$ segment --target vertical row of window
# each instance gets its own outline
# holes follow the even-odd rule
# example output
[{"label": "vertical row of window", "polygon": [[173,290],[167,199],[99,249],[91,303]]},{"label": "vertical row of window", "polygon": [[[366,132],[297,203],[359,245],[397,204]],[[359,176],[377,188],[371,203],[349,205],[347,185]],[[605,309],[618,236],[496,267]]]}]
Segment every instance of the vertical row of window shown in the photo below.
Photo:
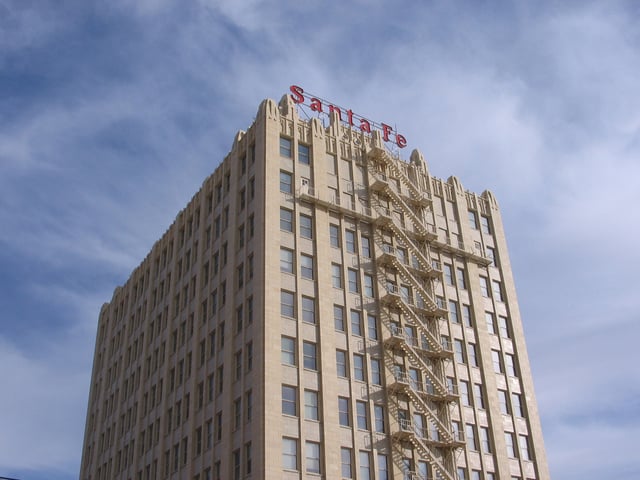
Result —
[{"label": "vertical row of window", "polygon": [[[196,457],[213,448],[213,443],[223,439],[223,417],[227,415],[231,418],[230,431],[237,431],[244,422],[251,422],[253,409],[253,396],[250,388],[234,400],[229,411],[218,411],[194,432],[192,452]],[[196,386],[196,406],[199,410],[207,403],[213,402],[224,389],[224,365],[220,365]],[[207,358],[212,358],[221,352],[225,345],[225,322],[221,317],[216,327],[210,330],[207,338],[198,344],[199,368],[204,368]],[[234,258],[233,249],[229,253],[229,241],[224,241],[202,265],[202,287],[208,287],[211,280]],[[227,280],[221,280],[217,285],[210,287],[211,293],[202,300],[200,307],[201,320],[204,325],[227,305]],[[248,338],[246,343],[231,356],[232,364],[227,367],[228,376],[234,381],[240,381],[245,373],[251,372],[253,365],[253,342]],[[238,335],[253,322],[253,298],[249,296],[231,311],[232,333]],[[205,244],[208,249],[213,241],[224,240],[224,233],[231,223],[230,206],[225,204],[206,231]],[[252,455],[251,442],[246,442],[242,449],[234,450],[230,459],[234,480],[252,472]],[[237,255],[247,260],[235,266],[235,279],[233,291],[240,291],[254,276],[253,253]],[[255,233],[254,216],[250,211],[246,222],[240,223],[236,231],[229,234],[235,234],[235,250],[243,249]],[[238,187],[236,212],[243,216],[248,205],[255,197],[255,180],[252,176],[247,185]],[[221,204],[224,198],[231,190],[231,174],[229,171],[215,188],[216,201]],[[195,475],[194,479],[221,479],[221,461],[216,459],[213,466]],[[246,155],[240,160],[241,176],[246,172],[247,164]],[[211,195],[206,198],[209,203],[208,213],[213,213],[212,199]],[[251,162],[255,162],[255,152],[251,147]],[[165,476],[170,472],[165,468]],[[178,412],[174,409],[173,416]],[[172,466],[175,472],[175,462]]]}]

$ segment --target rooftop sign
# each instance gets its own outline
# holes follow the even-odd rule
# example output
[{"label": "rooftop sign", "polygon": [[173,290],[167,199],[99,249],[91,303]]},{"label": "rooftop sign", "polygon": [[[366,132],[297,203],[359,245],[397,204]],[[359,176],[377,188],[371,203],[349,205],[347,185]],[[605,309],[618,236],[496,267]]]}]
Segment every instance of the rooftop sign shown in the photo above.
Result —
[{"label": "rooftop sign", "polygon": [[291,97],[294,103],[308,105],[312,111],[330,114],[334,112],[337,113],[339,120],[353,127],[357,127],[363,132],[371,134],[372,129],[380,131],[385,142],[393,142],[400,148],[406,147],[407,143],[406,138],[402,135],[394,131],[392,127],[384,123],[379,124],[369,120],[355,113],[350,109],[344,109],[320,98],[309,94],[305,94],[303,88],[295,85],[290,85]]}]

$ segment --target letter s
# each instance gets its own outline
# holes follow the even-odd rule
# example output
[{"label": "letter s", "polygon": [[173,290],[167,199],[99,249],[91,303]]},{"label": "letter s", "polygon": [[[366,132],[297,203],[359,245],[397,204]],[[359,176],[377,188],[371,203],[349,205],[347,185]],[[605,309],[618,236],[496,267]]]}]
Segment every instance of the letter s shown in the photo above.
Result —
[{"label": "letter s", "polygon": [[303,103],[304,101],[304,95],[303,97],[304,90],[300,87],[295,85],[291,85],[290,88],[291,93],[292,93],[291,97],[294,103]]}]

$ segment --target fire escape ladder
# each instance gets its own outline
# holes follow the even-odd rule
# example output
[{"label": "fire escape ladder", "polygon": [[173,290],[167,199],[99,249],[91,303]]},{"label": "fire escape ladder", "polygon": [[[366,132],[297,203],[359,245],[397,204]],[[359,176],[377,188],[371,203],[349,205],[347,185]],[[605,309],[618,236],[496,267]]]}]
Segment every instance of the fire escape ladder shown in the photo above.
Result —
[{"label": "fire escape ladder", "polygon": [[394,175],[401,180],[403,184],[407,187],[412,196],[415,201],[421,203],[430,195],[421,191],[404,173],[397,165],[394,159],[386,152],[384,148],[373,148],[369,153],[369,157],[385,164]]},{"label": "fire escape ladder", "polygon": [[447,387],[443,382],[429,367],[423,358],[417,351],[415,347],[403,337],[401,342],[398,343],[400,347],[409,358],[412,364],[420,369],[429,379],[435,388],[436,394],[442,397],[446,397],[449,392]]},{"label": "fire escape ladder", "polygon": [[[421,455],[428,458],[431,465],[437,472],[442,479],[446,480],[456,480],[457,477],[453,475],[451,469],[449,469],[434,455],[432,451],[425,443],[422,438],[421,438],[413,432],[413,434],[409,435],[408,439],[415,449],[419,451]],[[439,478],[437,474],[435,478]]]},{"label": "fire escape ladder", "polygon": [[[411,398],[414,404],[414,408],[420,413],[424,415],[435,424],[439,435],[443,438],[430,438],[431,441],[446,444],[453,444],[455,439],[451,429],[446,427],[444,423],[440,420],[438,413],[432,410],[422,397],[424,394],[424,385],[408,377],[407,373],[401,372],[396,372],[396,381],[403,386],[402,391]],[[432,434],[428,432],[416,432],[423,437],[431,436]]]},{"label": "fire escape ladder", "polygon": [[[421,268],[425,271],[433,275],[438,273],[434,268],[418,245],[405,233],[404,229],[396,224],[395,219],[391,215],[391,221],[386,225],[402,241],[400,243],[407,247],[411,252]],[[377,205],[374,207],[380,215],[390,215],[390,212],[386,212],[384,207]]]},{"label": "fire escape ladder", "polygon": [[405,301],[397,291],[394,291],[397,287],[390,285],[386,287],[389,294],[394,300],[393,304],[397,306],[401,310],[409,324],[410,325],[416,327],[424,336],[429,346],[428,353],[434,353],[440,356],[444,356],[448,357],[452,356],[452,350],[448,344],[446,349],[441,340],[439,342],[437,335],[413,309],[409,307]]},{"label": "fire escape ladder", "polygon": [[439,315],[439,307],[433,299],[431,295],[426,291],[424,287],[410,272],[407,267],[394,256],[394,260],[393,262],[394,266],[404,281],[412,286],[421,299],[425,309],[434,314]]},{"label": "fire escape ladder", "polygon": [[424,238],[435,235],[435,232],[430,231],[426,228],[422,219],[401,197],[389,184],[385,175],[372,169],[371,171],[374,181],[372,188],[380,191],[390,198],[393,205],[411,220],[417,233]]}]

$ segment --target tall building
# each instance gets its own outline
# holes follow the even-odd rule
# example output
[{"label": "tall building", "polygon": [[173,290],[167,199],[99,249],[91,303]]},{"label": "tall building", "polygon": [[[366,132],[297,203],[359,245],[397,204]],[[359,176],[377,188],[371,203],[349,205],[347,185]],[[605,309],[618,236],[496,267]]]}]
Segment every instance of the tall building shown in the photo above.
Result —
[{"label": "tall building", "polygon": [[[129,278],[100,311],[80,478],[84,480],[127,479],[241,480],[258,479],[547,480],[549,475],[527,353],[499,208],[490,191],[478,195],[464,190],[456,176],[444,181],[431,176],[423,156],[414,149],[408,162],[391,152],[385,139],[405,143],[404,137],[362,119],[356,127],[351,111],[333,107],[325,119],[301,120],[302,88],[288,96],[261,102],[254,125],[236,135],[232,149]],[[317,99],[313,113],[330,108]]]}]

